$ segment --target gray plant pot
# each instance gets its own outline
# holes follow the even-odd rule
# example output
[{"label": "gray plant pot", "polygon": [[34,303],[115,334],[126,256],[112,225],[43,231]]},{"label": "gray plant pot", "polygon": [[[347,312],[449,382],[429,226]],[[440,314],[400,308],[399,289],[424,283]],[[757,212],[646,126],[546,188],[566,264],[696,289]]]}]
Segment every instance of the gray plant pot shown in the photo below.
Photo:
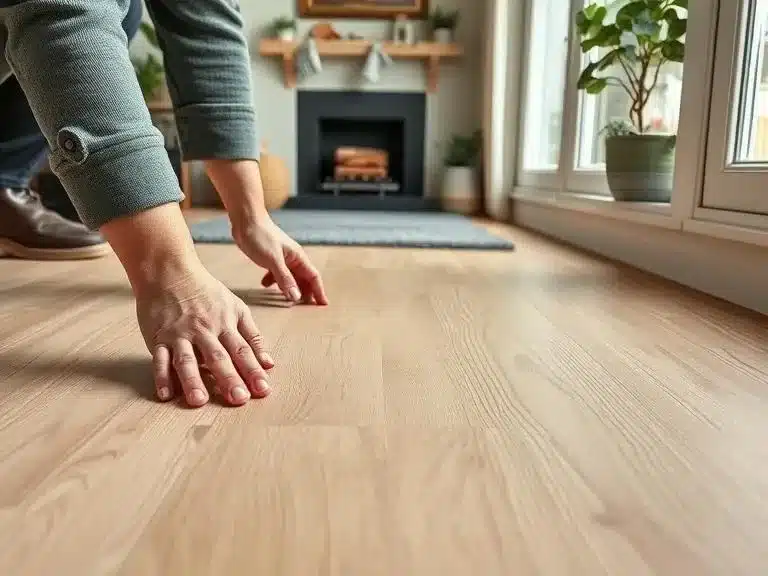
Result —
[{"label": "gray plant pot", "polygon": [[640,135],[610,136],[606,138],[606,169],[609,188],[615,200],[620,201],[645,202],[670,202],[673,185],[676,137],[668,135],[644,134]]}]

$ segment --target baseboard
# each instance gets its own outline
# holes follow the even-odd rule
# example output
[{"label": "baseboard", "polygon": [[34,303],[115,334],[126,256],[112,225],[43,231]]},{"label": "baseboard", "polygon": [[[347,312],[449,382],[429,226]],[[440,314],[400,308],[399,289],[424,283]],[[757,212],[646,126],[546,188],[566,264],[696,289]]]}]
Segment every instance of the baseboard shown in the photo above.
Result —
[{"label": "baseboard", "polygon": [[516,225],[533,230],[575,246],[630,265],[700,291],[761,313],[768,314],[768,250],[760,246],[708,237],[703,235],[607,218],[599,215],[579,214],[559,208],[512,200],[511,220]]}]

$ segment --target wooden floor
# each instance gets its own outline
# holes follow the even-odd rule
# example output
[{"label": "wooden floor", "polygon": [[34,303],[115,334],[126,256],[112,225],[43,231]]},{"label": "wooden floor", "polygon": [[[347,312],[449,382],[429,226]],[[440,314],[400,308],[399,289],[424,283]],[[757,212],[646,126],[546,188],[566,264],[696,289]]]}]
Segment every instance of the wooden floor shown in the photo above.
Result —
[{"label": "wooden floor", "polygon": [[331,308],[287,307],[258,288],[260,275],[232,246],[202,246],[199,251],[214,273],[249,303],[278,360],[272,397],[236,410],[213,405],[197,411],[153,402],[150,364],[135,323],[131,294],[116,260],[45,264],[0,260],[0,574],[9,576],[176,575],[522,576],[531,575],[763,575],[768,569],[768,344],[765,319],[670,284],[513,230],[519,249],[515,254],[360,248],[311,248],[334,302]]}]

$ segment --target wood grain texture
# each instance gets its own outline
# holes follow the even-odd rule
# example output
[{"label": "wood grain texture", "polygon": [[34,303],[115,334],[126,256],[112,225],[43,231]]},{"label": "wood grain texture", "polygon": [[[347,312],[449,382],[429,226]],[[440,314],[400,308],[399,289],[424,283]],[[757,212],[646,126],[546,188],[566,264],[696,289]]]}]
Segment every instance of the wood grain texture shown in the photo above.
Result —
[{"label": "wood grain texture", "polygon": [[232,246],[199,246],[208,267],[250,305],[278,360],[272,397],[236,410],[213,404],[198,411],[153,402],[149,360],[136,326],[130,291],[117,260],[33,263],[0,259],[0,574],[19,575],[407,575],[758,575],[768,566],[764,527],[768,521],[768,344],[766,319],[669,283],[518,231],[500,228],[519,246],[516,253],[360,248],[308,248],[334,301],[329,309],[287,306],[280,298],[259,288],[260,273]]}]

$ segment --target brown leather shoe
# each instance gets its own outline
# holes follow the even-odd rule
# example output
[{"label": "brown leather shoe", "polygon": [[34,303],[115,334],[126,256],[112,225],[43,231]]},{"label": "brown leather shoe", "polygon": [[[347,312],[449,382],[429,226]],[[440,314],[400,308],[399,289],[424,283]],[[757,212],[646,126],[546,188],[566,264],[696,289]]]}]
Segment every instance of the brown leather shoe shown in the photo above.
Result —
[{"label": "brown leather shoe", "polygon": [[110,253],[110,247],[98,233],[91,231],[82,224],[68,220],[43,206],[39,196],[33,191],[26,189],[7,189],[0,189],[0,255],[9,255],[18,258],[36,260],[63,260],[86,259],[100,257]]}]

